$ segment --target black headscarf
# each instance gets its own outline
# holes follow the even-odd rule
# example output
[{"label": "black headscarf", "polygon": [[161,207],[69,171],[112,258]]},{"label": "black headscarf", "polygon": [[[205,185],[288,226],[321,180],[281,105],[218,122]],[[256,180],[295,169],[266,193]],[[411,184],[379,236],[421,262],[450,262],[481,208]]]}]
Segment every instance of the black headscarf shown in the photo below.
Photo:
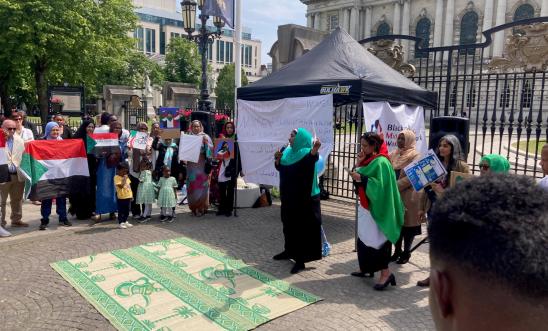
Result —
[{"label": "black headscarf", "polygon": [[87,150],[87,128],[89,125],[90,124],[95,124],[93,120],[91,119],[84,119],[73,137],[74,139],[78,138],[83,140],[86,147]]}]

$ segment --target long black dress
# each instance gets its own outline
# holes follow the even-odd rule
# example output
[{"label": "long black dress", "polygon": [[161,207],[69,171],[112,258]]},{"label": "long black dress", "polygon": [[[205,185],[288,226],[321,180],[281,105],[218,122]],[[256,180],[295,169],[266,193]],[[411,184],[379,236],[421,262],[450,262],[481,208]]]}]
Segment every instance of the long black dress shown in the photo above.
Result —
[{"label": "long black dress", "polygon": [[321,216],[320,199],[319,194],[313,197],[311,195],[315,164],[319,157],[319,155],[308,154],[299,161],[291,165],[285,166],[280,164],[275,166],[280,174],[281,217],[285,242],[285,252],[288,253],[289,257],[297,262],[308,262],[322,259]]}]

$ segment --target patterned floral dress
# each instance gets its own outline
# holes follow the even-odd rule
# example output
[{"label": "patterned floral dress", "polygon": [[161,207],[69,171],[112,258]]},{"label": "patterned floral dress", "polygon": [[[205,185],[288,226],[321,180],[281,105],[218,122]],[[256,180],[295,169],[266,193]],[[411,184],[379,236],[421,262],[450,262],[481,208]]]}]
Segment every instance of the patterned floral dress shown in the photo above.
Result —
[{"label": "patterned floral dress", "polygon": [[140,172],[139,179],[139,186],[138,186],[136,202],[138,204],[150,204],[154,203],[155,197],[155,186],[152,180],[152,172],[149,170],[145,170]]},{"label": "patterned floral dress", "polygon": [[174,190],[178,185],[176,179],[173,177],[166,178],[161,176],[158,183],[159,191],[157,203],[158,207],[163,208],[170,208],[175,207],[177,203],[175,194]]}]

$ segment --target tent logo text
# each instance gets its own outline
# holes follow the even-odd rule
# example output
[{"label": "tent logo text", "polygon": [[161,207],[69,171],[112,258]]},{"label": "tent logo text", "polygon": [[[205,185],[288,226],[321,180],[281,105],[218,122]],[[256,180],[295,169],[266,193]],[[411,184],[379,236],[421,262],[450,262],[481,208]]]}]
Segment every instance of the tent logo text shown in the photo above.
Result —
[{"label": "tent logo text", "polygon": [[320,94],[334,94],[349,95],[351,85],[346,86],[334,85],[323,85],[320,90]]}]

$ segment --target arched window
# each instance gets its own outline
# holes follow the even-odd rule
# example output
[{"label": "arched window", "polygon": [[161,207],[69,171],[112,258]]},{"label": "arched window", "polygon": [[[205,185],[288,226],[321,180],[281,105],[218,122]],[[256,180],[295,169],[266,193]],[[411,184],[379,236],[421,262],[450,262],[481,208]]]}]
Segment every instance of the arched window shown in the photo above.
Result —
[{"label": "arched window", "polygon": [[377,31],[376,35],[378,36],[389,35],[390,33],[390,27],[388,23],[384,22],[377,27]]},{"label": "arched window", "polygon": [[[532,18],[534,17],[534,9],[532,5],[528,4],[521,4],[516,10],[514,14],[513,21],[515,21]],[[524,34],[523,30],[519,29],[519,27],[515,27],[513,30],[514,35],[515,34]]]},{"label": "arched window", "polygon": [[[478,15],[475,11],[470,11],[463,15],[461,20],[460,35],[460,40],[459,45],[471,44],[475,44],[477,39],[478,23]],[[468,48],[462,50],[461,54],[466,52],[467,53],[473,55],[475,51],[475,48]]]},{"label": "arched window", "polygon": [[415,36],[422,39],[420,43],[415,43],[415,58],[426,58],[429,54],[426,52],[421,52],[418,48],[428,48],[429,46],[430,31],[431,27],[431,22],[428,18],[424,17],[417,22]]},{"label": "arched window", "polygon": [[521,4],[516,10],[514,14],[513,21],[523,20],[524,19],[533,18],[534,16],[534,9],[532,5],[528,4]]}]

